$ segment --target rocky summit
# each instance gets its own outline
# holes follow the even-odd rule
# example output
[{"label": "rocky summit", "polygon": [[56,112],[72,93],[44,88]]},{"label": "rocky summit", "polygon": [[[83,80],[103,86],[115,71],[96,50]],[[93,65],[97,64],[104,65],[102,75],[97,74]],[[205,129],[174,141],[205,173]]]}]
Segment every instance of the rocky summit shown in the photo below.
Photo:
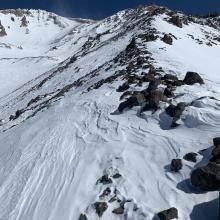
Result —
[{"label": "rocky summit", "polygon": [[218,218],[218,202],[220,178],[220,86],[220,14],[211,14],[207,16],[190,16],[155,5],[150,5],[122,11],[100,21],[65,18],[49,12],[38,10],[0,10],[0,17],[0,178],[0,220],[96,220],[100,219],[111,220],[121,219],[128,220],[175,219],[188,220],[213,220]]}]

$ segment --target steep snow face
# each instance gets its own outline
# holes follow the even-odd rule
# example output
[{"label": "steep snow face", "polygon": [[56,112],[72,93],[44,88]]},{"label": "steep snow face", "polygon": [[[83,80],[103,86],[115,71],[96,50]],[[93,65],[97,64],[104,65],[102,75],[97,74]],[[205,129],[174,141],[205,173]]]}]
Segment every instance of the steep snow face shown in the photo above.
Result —
[{"label": "steep snow face", "polygon": [[[0,142],[0,220],[61,220],[77,220],[82,213],[90,220],[104,219],[109,220],[149,220],[156,219],[156,213],[171,207],[178,208],[179,219],[188,220],[198,220],[217,219],[217,192],[202,193],[193,187],[188,179],[192,170],[208,162],[210,155],[213,137],[219,136],[220,124],[220,93],[219,84],[220,54],[219,29],[211,24],[205,25],[206,19],[189,17],[158,6],[152,6],[122,11],[102,21],[78,21],[57,17],[59,24],[54,24],[53,19],[48,21],[49,12],[30,11],[32,15],[26,15],[29,21],[30,35],[35,43],[31,46],[31,38],[25,41],[25,28],[20,27],[20,17],[15,21],[11,21],[12,12],[0,14],[3,27],[13,26],[11,22],[17,22],[15,29],[10,28],[11,32],[6,29],[7,35],[0,38],[2,44],[17,45],[24,42],[23,52],[16,54],[15,49],[1,48],[7,55],[0,60],[2,66],[0,74],[1,90],[0,109],[1,113]],[[204,80],[205,84],[172,86],[174,92],[168,103],[160,102],[159,109],[155,112],[148,111],[138,116],[139,105],[119,115],[110,115],[123,100],[122,93],[116,92],[117,88],[125,82],[129,83],[129,93],[136,92],[147,88],[149,83],[148,77],[162,80],[158,90],[163,91],[167,84],[163,78],[164,74],[171,74],[182,80],[187,71],[197,71]],[[170,125],[172,120],[165,112],[165,108],[171,103],[175,105],[181,102],[186,102],[187,106],[180,119],[178,127],[171,129]],[[170,163],[172,159],[181,158],[188,152],[198,153],[196,164],[183,159],[183,168],[177,173],[170,172]],[[105,202],[102,216],[98,217],[95,202]],[[13,31],[20,36],[20,41],[13,38]],[[37,42],[46,34],[50,33],[41,43]],[[42,18],[38,28],[37,14]],[[41,34],[34,35],[39,29]]]}]

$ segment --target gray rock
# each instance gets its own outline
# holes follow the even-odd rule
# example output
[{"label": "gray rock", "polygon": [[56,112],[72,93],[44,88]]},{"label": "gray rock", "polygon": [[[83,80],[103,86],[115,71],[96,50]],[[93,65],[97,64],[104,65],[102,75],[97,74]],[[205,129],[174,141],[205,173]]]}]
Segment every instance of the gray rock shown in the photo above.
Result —
[{"label": "gray rock", "polygon": [[206,166],[195,169],[191,174],[191,181],[192,185],[199,188],[204,191],[214,191],[219,190],[220,184],[219,176],[220,172],[220,167],[218,164],[211,162],[206,165]]},{"label": "gray rock", "polygon": [[100,198],[102,198],[111,194],[111,189],[108,187],[107,187],[100,196]]},{"label": "gray rock", "polygon": [[88,220],[86,215],[85,214],[81,214],[78,220]]},{"label": "gray rock", "polygon": [[171,162],[171,163],[170,167],[171,171],[177,172],[182,169],[183,164],[182,166],[182,160],[180,159],[173,159]]},{"label": "gray rock", "polygon": [[174,208],[171,208],[167,210],[161,211],[163,212],[158,213],[158,216],[160,220],[167,220],[178,219],[178,211],[177,209],[173,207]]},{"label": "gray rock", "polygon": [[115,214],[120,215],[124,214],[124,208],[122,207],[120,207],[115,209],[111,212]]},{"label": "gray rock", "polygon": [[112,179],[107,175],[102,176],[97,182],[100,183],[105,184],[103,185],[110,184],[112,183]]},{"label": "gray rock", "polygon": [[197,157],[196,159],[197,155],[197,154],[193,152],[189,153],[187,153],[183,158],[188,161],[193,162],[197,162]]},{"label": "gray rock", "polygon": [[213,139],[213,143],[215,147],[216,146],[220,145],[220,137],[217,137]]},{"label": "gray rock", "polygon": [[166,34],[165,34],[161,40],[165,43],[171,45],[172,45],[173,41],[172,37],[170,35]]},{"label": "gray rock", "polygon": [[102,217],[103,213],[107,210],[108,206],[106,202],[96,202],[94,205],[96,212],[99,217]]},{"label": "gray rock", "polygon": [[181,28],[183,27],[182,21],[179,16],[172,16],[169,20],[169,22],[178,27]]},{"label": "gray rock", "polygon": [[122,177],[122,175],[118,173],[114,174],[112,177],[114,178],[112,179],[117,179]]},{"label": "gray rock", "polygon": [[185,77],[183,81],[184,83],[188,85],[192,85],[197,83],[202,84],[204,84],[204,82],[200,75],[198,73],[194,72],[187,72]]}]

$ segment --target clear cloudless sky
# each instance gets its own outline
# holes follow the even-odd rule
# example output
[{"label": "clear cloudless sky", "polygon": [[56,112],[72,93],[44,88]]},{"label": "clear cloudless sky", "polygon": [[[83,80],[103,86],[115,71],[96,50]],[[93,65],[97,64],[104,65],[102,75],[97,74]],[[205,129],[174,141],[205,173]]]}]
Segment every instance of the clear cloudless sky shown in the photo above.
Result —
[{"label": "clear cloudless sky", "polygon": [[139,5],[143,4],[147,4],[154,3],[160,5],[166,6],[170,8],[175,10],[182,11],[188,14],[206,14],[212,12],[220,12],[220,0],[152,0],[154,1],[146,0],[0,0],[0,9],[13,8],[27,8],[42,9],[54,12],[64,16],[97,19],[101,19],[108,16],[113,14],[118,11],[128,8],[133,8]]}]

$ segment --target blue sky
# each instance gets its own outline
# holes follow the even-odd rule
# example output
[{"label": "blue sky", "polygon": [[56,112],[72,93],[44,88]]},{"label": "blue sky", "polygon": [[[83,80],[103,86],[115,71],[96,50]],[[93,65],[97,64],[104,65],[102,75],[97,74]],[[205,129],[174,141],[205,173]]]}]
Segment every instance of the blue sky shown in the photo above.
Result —
[{"label": "blue sky", "polygon": [[38,8],[47,10],[52,11],[65,16],[76,17],[99,19],[109,16],[120,10],[137,6],[141,4],[148,4],[153,2],[159,5],[164,5],[176,10],[180,10],[186,13],[191,14],[206,14],[210,12],[220,12],[220,0],[155,0],[151,1],[145,0],[41,0],[0,0],[0,9],[9,8]]}]

